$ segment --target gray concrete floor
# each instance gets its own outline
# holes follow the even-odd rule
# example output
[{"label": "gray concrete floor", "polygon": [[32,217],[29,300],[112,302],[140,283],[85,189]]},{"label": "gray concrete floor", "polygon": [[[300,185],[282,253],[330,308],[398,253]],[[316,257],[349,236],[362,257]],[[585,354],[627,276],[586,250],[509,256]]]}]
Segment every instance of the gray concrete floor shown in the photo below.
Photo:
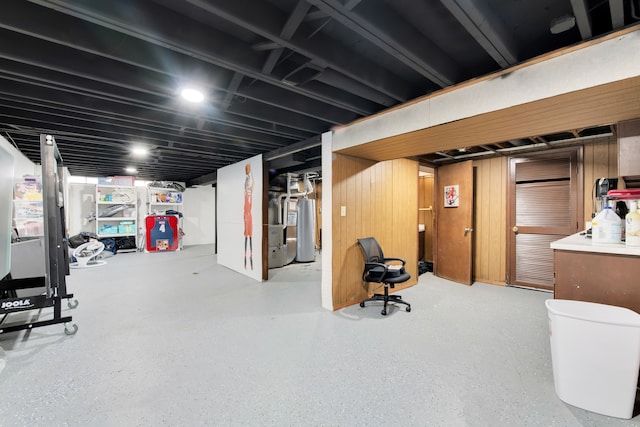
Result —
[{"label": "gray concrete floor", "polygon": [[549,293],[479,284],[468,287],[422,274],[419,284],[401,293],[412,305],[411,313],[395,308],[384,318],[378,306],[352,306],[332,313],[320,307],[320,263],[299,264],[272,271],[270,281],[260,284],[216,264],[212,246],[195,246],[176,253],[128,253],[109,258],[107,266],[72,271],[67,283],[81,304],[70,312],[79,328],[75,336],[66,336],[60,324],[0,336],[0,426],[377,426],[386,425],[463,426],[640,426],[640,416],[630,420],[613,419],[569,406],[558,399],[554,392],[545,302]]}]

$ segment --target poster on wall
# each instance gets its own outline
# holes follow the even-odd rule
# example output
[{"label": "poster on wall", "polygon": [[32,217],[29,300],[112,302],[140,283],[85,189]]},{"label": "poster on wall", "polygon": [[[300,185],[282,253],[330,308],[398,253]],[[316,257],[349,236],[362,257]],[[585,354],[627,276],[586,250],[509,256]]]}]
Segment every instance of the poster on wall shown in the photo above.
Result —
[{"label": "poster on wall", "polygon": [[450,185],[448,186],[444,186],[444,207],[459,207],[459,185]]},{"label": "poster on wall", "polygon": [[218,263],[260,281],[262,280],[262,205],[262,156],[256,156],[244,161],[219,169],[217,183],[219,208],[218,213]]}]

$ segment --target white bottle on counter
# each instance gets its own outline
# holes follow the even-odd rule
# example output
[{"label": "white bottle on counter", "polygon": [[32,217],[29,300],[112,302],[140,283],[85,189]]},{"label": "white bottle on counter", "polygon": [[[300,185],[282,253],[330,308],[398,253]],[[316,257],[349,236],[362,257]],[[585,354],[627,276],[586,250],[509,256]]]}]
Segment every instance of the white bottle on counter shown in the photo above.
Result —
[{"label": "white bottle on counter", "polygon": [[622,243],[621,239],[622,221],[610,206],[606,206],[592,221],[592,242],[595,244],[601,244]]},{"label": "white bottle on counter", "polygon": [[638,205],[637,201],[630,201],[630,210],[627,214],[625,219],[626,225],[626,246],[635,247],[640,247],[640,213],[638,210]]}]

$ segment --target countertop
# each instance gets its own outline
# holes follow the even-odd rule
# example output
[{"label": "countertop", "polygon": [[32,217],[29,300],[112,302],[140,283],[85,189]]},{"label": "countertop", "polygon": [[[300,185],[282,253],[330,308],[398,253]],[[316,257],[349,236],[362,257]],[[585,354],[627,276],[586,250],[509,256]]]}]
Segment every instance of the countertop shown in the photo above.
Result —
[{"label": "countertop", "polygon": [[587,252],[635,256],[640,256],[640,247],[628,247],[622,242],[619,244],[593,244],[592,240],[584,235],[577,233],[551,243],[550,248],[557,250],[561,250]]}]

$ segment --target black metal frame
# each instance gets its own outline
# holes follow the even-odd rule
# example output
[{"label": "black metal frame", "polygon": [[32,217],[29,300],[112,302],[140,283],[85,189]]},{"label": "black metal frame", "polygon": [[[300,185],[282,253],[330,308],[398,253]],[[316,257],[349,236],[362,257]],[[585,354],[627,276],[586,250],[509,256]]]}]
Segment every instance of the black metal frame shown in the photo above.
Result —
[{"label": "black metal frame", "polygon": [[[67,299],[69,308],[75,308],[78,304],[77,300],[72,300],[73,294],[67,293],[66,278],[69,274],[69,259],[66,235],[62,176],[63,176],[63,162],[53,136],[42,134],[40,138],[40,144],[42,171],[45,250],[45,277],[18,279],[12,279],[9,275],[0,281],[0,315],[4,315],[0,321],[0,334],[37,327],[61,323],[65,323],[65,333],[69,335],[74,334],[77,330],[77,324],[66,325],[73,320],[71,316],[62,317],[62,300]],[[53,307],[53,319],[23,323],[3,324],[9,314],[23,311]],[[45,294],[27,297],[18,297],[16,290],[37,288],[45,286]]]}]

